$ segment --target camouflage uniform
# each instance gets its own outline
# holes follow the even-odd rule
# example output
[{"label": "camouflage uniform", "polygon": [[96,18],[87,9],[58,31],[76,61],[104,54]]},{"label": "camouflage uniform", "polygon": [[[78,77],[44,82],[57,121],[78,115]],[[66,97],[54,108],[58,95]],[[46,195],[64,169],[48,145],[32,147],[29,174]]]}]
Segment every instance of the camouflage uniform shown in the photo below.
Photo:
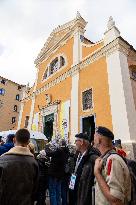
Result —
[{"label": "camouflage uniform", "polygon": [[[111,195],[121,200],[124,204],[125,205],[127,205],[131,198],[131,181],[129,171],[127,166],[125,162],[120,156],[115,154],[111,154],[107,159],[105,166],[103,166],[102,171],[102,175],[110,188],[110,191]],[[99,186],[97,181],[96,180],[95,191],[95,205],[110,205],[110,204],[105,197],[102,192]],[[107,156],[105,154],[105,156],[103,159]]]}]

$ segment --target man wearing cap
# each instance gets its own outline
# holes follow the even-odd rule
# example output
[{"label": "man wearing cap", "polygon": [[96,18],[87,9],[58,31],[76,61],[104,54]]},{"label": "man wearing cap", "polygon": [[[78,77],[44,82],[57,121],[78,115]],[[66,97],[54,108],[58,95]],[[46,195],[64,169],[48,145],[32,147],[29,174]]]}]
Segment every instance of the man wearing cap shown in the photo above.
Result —
[{"label": "man wearing cap", "polygon": [[74,199],[70,200],[70,205],[91,205],[92,197],[92,187],[94,184],[94,164],[96,159],[99,155],[99,153],[95,148],[91,147],[89,140],[89,138],[87,134],[80,133],[75,136],[76,138],[75,142],[76,144],[76,149],[79,153],[76,161],[74,173],[72,174],[69,187],[71,195],[73,194],[73,198]]},{"label": "man wearing cap", "polygon": [[95,205],[127,205],[128,203],[131,199],[131,183],[129,171],[127,166],[125,162],[122,157],[117,154],[116,153],[116,152],[112,150],[112,140],[114,139],[114,135],[113,134],[109,129],[105,127],[100,126],[96,129],[94,137],[94,146],[101,152],[102,156],[95,161],[94,173],[96,178],[95,193]]}]

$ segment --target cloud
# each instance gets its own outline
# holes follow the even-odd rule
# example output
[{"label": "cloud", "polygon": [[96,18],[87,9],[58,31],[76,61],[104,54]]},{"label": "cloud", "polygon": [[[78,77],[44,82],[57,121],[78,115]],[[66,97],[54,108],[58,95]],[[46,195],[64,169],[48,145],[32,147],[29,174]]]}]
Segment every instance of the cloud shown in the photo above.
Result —
[{"label": "cloud", "polygon": [[106,26],[109,16],[113,16],[117,26],[121,32],[122,37],[123,37],[136,48],[136,40],[135,42],[136,30],[134,29],[136,26],[136,16],[135,11],[136,5],[136,1],[132,0],[113,0],[115,1],[107,0],[62,0],[0,0],[0,23],[1,27],[0,38],[0,74],[10,79],[20,83],[26,83],[29,81],[32,85],[36,76],[36,69],[34,65],[34,61],[40,50],[48,37],[54,28],[71,20],[76,17],[76,13],[78,10],[88,23],[85,35],[91,40],[95,42],[101,39],[106,29]]},{"label": "cloud", "polygon": [[0,57],[3,53],[5,48],[4,47],[1,43],[0,45]]}]

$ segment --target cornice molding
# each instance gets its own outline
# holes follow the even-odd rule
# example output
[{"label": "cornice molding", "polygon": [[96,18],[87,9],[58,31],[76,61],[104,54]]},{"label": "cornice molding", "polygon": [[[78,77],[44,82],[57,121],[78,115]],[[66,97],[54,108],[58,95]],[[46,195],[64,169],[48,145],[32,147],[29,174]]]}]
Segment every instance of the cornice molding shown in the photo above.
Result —
[{"label": "cornice molding", "polygon": [[[81,16],[77,16],[75,19],[61,26],[59,26],[53,30],[53,31],[48,38],[45,44],[44,43],[44,47],[41,50],[36,59],[34,62],[36,65],[36,66],[47,57],[49,53],[50,53],[57,48],[58,48],[62,41],[64,41],[70,36],[71,36],[76,29],[82,29],[84,32],[84,29],[87,23]],[[57,34],[57,33],[62,31],[65,30],[66,34],[64,34],[64,36],[58,40],[56,39],[55,34]],[[48,46],[51,41],[57,42],[52,46],[49,49]]]},{"label": "cornice molding", "polygon": [[71,77],[85,68],[90,64],[101,58],[105,56],[105,57],[110,55],[116,51],[118,51],[122,52],[127,56],[129,55],[130,51],[130,45],[129,45],[124,41],[120,38],[118,38],[109,44],[98,49],[90,55],[88,56],[84,59],[78,64],[74,66],[73,65],[70,69],[59,76],[39,89],[38,89],[29,96],[22,100],[26,101],[31,99],[35,96],[37,96],[43,92],[47,91],[48,90],[52,87],[61,82],[65,80],[66,78]]},{"label": "cornice molding", "polygon": [[51,106],[60,104],[61,101],[59,100],[57,100],[53,102],[48,104],[45,106],[39,107],[40,112],[41,111]]},{"label": "cornice molding", "polygon": [[60,103],[60,101],[56,101],[52,103],[39,109],[41,114],[41,116],[45,116],[50,114],[53,113],[57,113],[58,107],[58,106]]},{"label": "cornice molding", "polygon": [[67,40],[70,39],[71,35],[72,37],[73,31],[71,28],[70,32],[69,32],[63,36],[60,40],[56,42],[57,43],[53,45],[55,46],[53,46],[49,49],[44,52],[43,53],[43,54],[38,55],[38,56],[34,62],[36,64],[36,68],[42,61],[44,61],[54,52],[61,46],[62,42]]}]

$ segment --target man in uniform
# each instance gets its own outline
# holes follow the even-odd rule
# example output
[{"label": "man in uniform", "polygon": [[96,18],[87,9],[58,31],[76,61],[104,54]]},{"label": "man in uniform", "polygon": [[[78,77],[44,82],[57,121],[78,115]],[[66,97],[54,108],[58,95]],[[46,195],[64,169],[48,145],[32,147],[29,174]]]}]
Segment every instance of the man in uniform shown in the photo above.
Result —
[{"label": "man in uniform", "polygon": [[95,193],[95,205],[127,205],[128,203],[131,199],[131,181],[129,171],[126,163],[122,157],[115,153],[112,149],[112,140],[114,139],[114,135],[113,134],[110,130],[105,127],[99,126],[96,130],[94,137],[94,146],[98,148],[102,155],[100,158],[96,159],[95,163],[94,172],[96,178]]}]

